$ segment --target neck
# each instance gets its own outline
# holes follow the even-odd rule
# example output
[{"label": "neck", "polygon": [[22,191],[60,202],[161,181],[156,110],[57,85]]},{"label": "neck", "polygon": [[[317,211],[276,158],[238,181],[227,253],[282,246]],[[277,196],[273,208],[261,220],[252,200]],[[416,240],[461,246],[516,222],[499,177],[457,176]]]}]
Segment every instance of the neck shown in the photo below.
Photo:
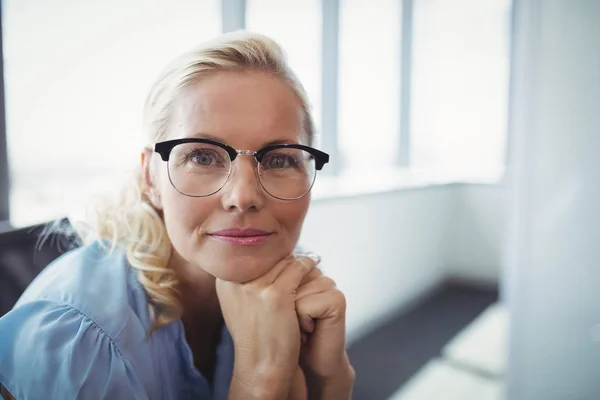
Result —
[{"label": "neck", "polygon": [[221,315],[220,306],[216,292],[215,281],[215,277],[200,268],[185,261],[177,252],[173,251],[169,267],[175,272],[179,281],[178,290],[184,312],[183,317],[184,323],[196,321],[205,323],[212,320],[221,320]]},{"label": "neck", "polygon": [[220,340],[223,321],[219,301],[216,292],[215,278],[201,268],[184,260],[174,249],[169,266],[176,273],[179,283],[178,287],[179,297],[183,307],[182,323],[184,327],[186,340],[193,354],[194,366],[211,381],[214,373],[214,368],[216,361],[216,350]]}]

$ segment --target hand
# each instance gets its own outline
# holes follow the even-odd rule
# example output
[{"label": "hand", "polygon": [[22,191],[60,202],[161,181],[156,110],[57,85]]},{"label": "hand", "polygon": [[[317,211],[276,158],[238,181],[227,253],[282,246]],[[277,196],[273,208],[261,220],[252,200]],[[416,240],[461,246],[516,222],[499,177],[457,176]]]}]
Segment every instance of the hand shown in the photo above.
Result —
[{"label": "hand", "polygon": [[354,378],[354,372],[349,362],[345,349],[345,331],[346,299],[342,292],[337,289],[334,281],[330,278],[323,275],[319,268],[314,268],[305,276],[296,296],[296,309],[302,332],[302,340],[303,344],[300,356],[301,365],[305,372],[311,398],[321,398],[326,391],[331,395],[335,392],[335,398],[349,398]]},{"label": "hand", "polygon": [[298,366],[301,337],[295,302],[297,289],[303,279],[315,266],[315,262],[308,257],[298,256],[290,256],[275,265],[268,273],[250,282],[240,284],[216,279],[216,289],[224,319],[233,339],[235,352],[235,361],[230,398],[235,398],[237,393],[247,398],[248,395],[263,398],[283,398],[287,397],[292,378]]}]

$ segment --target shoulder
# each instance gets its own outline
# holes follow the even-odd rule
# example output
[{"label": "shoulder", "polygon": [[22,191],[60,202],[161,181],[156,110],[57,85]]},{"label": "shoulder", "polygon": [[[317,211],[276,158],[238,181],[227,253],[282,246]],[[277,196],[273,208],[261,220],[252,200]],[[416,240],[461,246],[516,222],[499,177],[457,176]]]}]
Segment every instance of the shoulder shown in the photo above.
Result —
[{"label": "shoulder", "polygon": [[127,262],[124,252],[118,248],[110,252],[96,242],[68,252],[53,262],[40,273],[28,287],[14,307],[18,308],[30,302],[44,300],[60,304],[67,305],[93,321],[111,336],[115,337],[124,330],[125,325],[132,322],[133,316],[143,330],[148,326],[148,315],[146,294],[136,278],[134,272]]},{"label": "shoulder", "polygon": [[[75,398],[80,390],[89,388],[88,394],[97,397],[98,390],[95,386],[104,384],[102,390],[127,383],[129,388],[148,386],[139,382],[152,380],[152,363],[147,347],[148,314],[146,297],[122,251],[107,252],[97,243],[68,252],[52,263],[31,283],[13,309],[0,319],[0,382],[17,398],[35,398],[45,392],[35,392],[36,388],[44,387],[52,393],[51,398]],[[119,395],[110,398],[123,398]]]},{"label": "shoulder", "polygon": [[143,380],[145,375],[121,350],[118,344],[95,322],[69,305],[49,300],[32,300],[14,309],[0,319],[0,332],[2,336],[0,343],[0,383],[17,398],[53,398],[98,397],[123,398],[122,394],[145,393]]}]

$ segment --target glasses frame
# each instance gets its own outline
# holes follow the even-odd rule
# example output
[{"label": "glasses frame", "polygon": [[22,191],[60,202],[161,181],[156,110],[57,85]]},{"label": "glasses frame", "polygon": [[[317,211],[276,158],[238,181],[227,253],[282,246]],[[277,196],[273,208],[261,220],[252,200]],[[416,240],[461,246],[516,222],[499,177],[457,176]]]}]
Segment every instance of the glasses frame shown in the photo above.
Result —
[{"label": "glasses frame", "polygon": [[[311,190],[316,178],[316,171],[320,171],[329,161],[329,154],[311,147],[299,144],[275,144],[266,146],[256,151],[246,150],[238,150],[228,145],[218,141],[202,138],[181,138],[154,143],[154,151],[160,155],[162,160],[168,163],[173,148],[180,144],[191,143],[201,143],[213,145],[221,148],[225,150],[229,156],[232,165],[239,155],[251,156],[256,160],[257,164],[255,171],[257,175],[257,179],[262,188],[271,196],[278,199],[291,201],[299,199],[307,195]],[[315,176],[308,191],[301,196],[294,198],[281,198],[270,193],[264,186],[258,175],[258,166],[266,154],[270,151],[283,148],[304,150],[313,156],[315,161]],[[227,183],[231,174],[231,165],[227,177],[222,186],[213,192],[205,195],[190,195],[182,192],[176,187],[171,178],[169,168],[167,167],[170,182],[175,189],[180,193],[186,196],[193,197],[208,197],[220,191]]]}]

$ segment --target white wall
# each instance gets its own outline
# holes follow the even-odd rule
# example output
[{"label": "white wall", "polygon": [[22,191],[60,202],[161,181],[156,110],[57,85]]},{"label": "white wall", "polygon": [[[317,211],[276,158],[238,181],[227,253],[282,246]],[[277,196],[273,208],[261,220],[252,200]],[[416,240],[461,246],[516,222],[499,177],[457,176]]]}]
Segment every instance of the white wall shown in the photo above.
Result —
[{"label": "white wall", "polygon": [[451,197],[451,210],[446,227],[446,245],[445,264],[449,278],[487,286],[496,286],[500,280],[505,246],[505,228],[507,187],[503,185],[459,184],[448,187]]},{"label": "white wall", "polygon": [[515,46],[511,121],[514,191],[510,197],[511,234],[506,277],[507,295],[510,313],[510,336],[507,398],[516,400],[527,399],[600,399],[600,262],[600,2],[593,0],[517,0],[515,31],[517,41]]},{"label": "white wall", "polygon": [[433,187],[376,194],[348,198],[316,201],[312,204],[303,231],[301,242],[303,246],[322,255],[324,272],[334,278],[347,297],[348,307],[347,323],[349,343],[374,328],[392,314],[397,312],[429,292],[443,280],[446,273],[444,263],[444,236],[449,204],[448,197],[451,193],[446,186]]},{"label": "white wall", "polygon": [[352,342],[430,293],[448,278],[461,280],[475,285],[496,286],[499,281],[504,252],[505,210],[506,190],[503,185],[448,184],[422,188],[406,189],[383,193],[314,201],[308,215],[301,240],[302,245],[322,256],[325,272],[336,280],[348,299],[348,340]]}]

